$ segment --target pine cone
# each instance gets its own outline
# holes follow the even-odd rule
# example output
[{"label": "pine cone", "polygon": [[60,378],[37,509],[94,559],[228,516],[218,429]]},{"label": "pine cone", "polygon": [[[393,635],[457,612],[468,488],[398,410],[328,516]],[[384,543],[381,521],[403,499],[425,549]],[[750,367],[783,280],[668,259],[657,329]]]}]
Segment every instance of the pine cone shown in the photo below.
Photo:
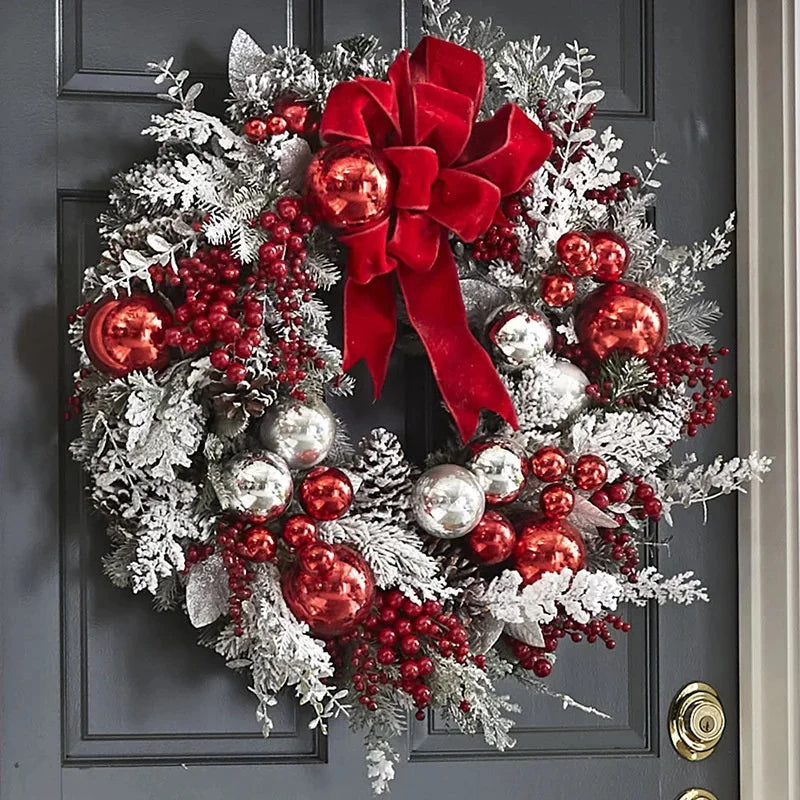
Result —
[{"label": "pine cone", "polygon": [[211,383],[206,390],[206,397],[210,400],[214,413],[214,432],[221,436],[231,438],[243,432],[253,417],[260,418],[275,399],[275,390],[271,387],[269,378],[261,376],[251,381],[235,387],[229,382],[224,380]]},{"label": "pine cone", "polygon": [[439,563],[441,573],[449,586],[455,586],[462,589],[467,586],[472,586],[475,581],[483,581],[480,575],[479,566],[471,560],[464,556],[460,544],[452,540],[426,537],[422,548],[426,554],[435,558]]}]

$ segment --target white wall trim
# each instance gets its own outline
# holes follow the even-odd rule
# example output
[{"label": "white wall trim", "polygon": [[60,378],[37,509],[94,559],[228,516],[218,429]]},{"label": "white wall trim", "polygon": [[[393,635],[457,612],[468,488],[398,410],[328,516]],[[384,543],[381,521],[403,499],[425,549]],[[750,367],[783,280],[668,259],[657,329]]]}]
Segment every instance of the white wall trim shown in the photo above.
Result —
[{"label": "white wall trim", "polygon": [[798,190],[800,186],[797,152],[800,129],[798,34],[798,0],[736,0],[737,106],[738,296],[739,438],[742,451],[757,449],[776,458],[771,475],[741,501],[739,521],[740,582],[741,796],[744,800],[800,800],[800,563],[798,541],[800,512],[798,444],[798,382],[800,375],[798,352]]}]

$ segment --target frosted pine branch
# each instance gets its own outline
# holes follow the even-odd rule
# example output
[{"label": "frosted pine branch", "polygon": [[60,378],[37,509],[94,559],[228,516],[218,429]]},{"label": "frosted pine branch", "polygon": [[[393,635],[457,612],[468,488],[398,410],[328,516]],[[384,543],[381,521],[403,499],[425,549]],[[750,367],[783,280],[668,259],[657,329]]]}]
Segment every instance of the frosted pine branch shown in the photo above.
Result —
[{"label": "frosted pine branch", "polygon": [[689,571],[667,578],[651,566],[644,569],[636,574],[636,583],[631,583],[623,575],[620,579],[621,590],[620,597],[620,602],[629,602],[639,606],[644,606],[652,599],[660,605],[670,602],[682,605],[688,605],[697,601],[708,602],[709,598],[706,589],[699,580],[693,578],[694,573]]}]

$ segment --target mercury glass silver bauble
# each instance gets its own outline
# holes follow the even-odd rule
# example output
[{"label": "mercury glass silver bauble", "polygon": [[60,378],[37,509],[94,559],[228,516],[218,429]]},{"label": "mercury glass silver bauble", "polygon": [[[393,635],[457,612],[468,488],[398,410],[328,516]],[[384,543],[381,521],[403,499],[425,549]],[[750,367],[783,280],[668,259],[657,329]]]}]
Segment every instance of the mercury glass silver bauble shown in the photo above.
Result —
[{"label": "mercury glass silver bauble", "polygon": [[484,492],[486,501],[491,504],[507,503],[516,499],[523,487],[528,473],[528,465],[523,450],[509,440],[488,438],[476,440],[468,446],[471,455],[466,467],[476,476]]},{"label": "mercury glass silver bauble", "polygon": [[563,410],[570,416],[587,407],[591,401],[585,390],[590,382],[582,370],[571,362],[565,359],[559,359],[555,362],[552,383],[553,396],[558,398]]},{"label": "mercury glass silver bauble", "polygon": [[251,517],[258,517],[267,520],[279,516],[287,507],[292,497],[293,489],[291,473],[284,459],[274,453],[265,450],[252,453],[234,456],[223,467],[220,478],[221,489],[218,493],[222,504],[227,509]]},{"label": "mercury glass silver bauble", "polygon": [[540,354],[551,349],[553,344],[553,333],[548,320],[539,312],[507,306],[499,309],[493,314],[488,323],[487,335],[496,359],[501,363],[513,368],[521,368],[533,364]]},{"label": "mercury glass silver bauble", "polygon": [[452,464],[445,464],[431,467],[417,480],[412,493],[412,510],[418,524],[428,533],[438,538],[449,539],[457,538],[465,535],[476,526],[485,511],[485,499],[483,489],[475,476],[467,469],[461,466]]},{"label": "mercury glass silver bauble", "polygon": [[295,400],[286,400],[267,410],[260,428],[261,441],[267,448],[282,457],[291,469],[308,469],[322,462],[330,450],[334,440],[336,425],[335,418],[329,409],[322,403],[308,405]]}]

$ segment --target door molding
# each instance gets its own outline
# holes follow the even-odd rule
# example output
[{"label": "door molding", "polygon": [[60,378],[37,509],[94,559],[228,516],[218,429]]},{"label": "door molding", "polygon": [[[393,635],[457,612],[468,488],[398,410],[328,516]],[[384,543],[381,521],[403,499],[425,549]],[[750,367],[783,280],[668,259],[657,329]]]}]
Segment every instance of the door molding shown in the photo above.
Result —
[{"label": "door molding", "polygon": [[757,449],[774,457],[773,472],[739,502],[740,615],[741,794],[743,800],[800,799],[800,592],[798,538],[800,461],[798,439],[800,360],[798,353],[798,270],[797,193],[800,188],[797,153],[800,136],[798,0],[736,0],[737,194],[739,217],[737,283],[738,300],[739,440],[742,451]]}]

